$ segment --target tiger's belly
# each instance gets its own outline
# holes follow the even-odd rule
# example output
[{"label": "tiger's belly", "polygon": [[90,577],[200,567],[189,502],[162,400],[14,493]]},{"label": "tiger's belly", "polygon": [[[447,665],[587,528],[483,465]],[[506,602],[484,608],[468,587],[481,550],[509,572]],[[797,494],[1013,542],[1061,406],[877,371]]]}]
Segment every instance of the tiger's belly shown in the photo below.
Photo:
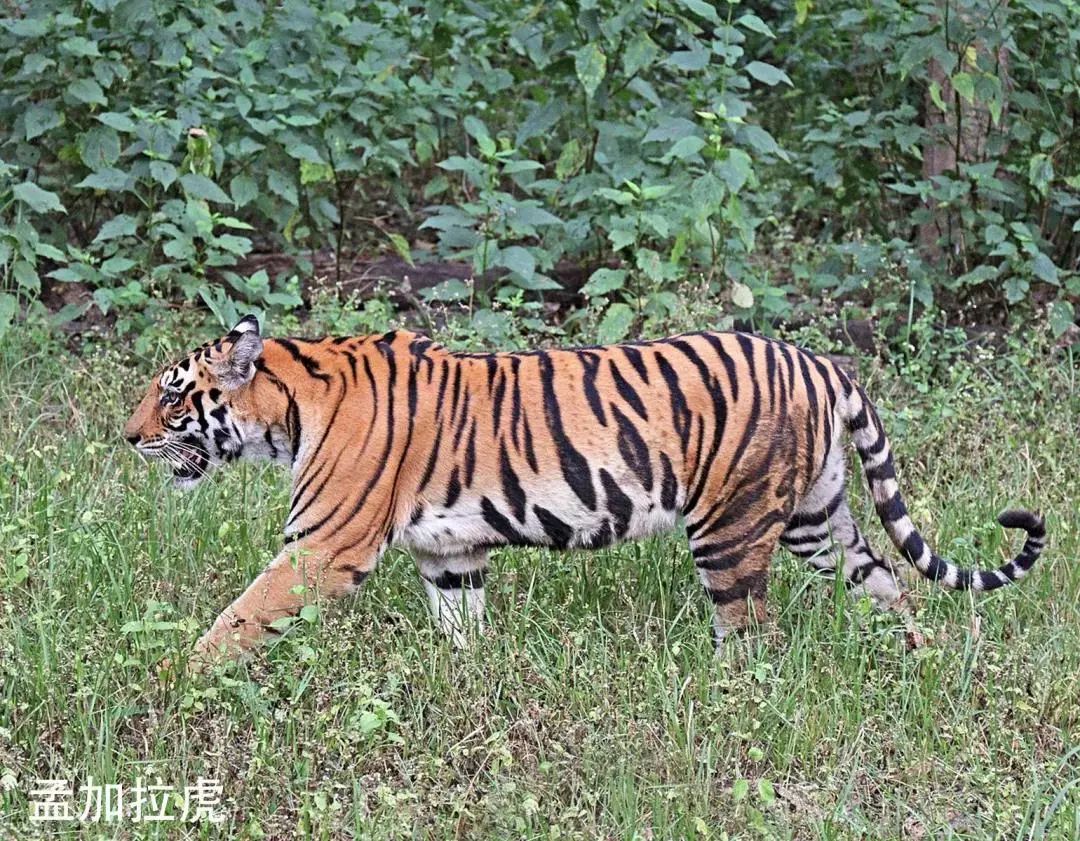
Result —
[{"label": "tiger's belly", "polygon": [[489,495],[464,493],[450,506],[427,503],[416,512],[409,523],[397,532],[393,543],[408,550],[437,557],[452,557],[500,546],[534,546],[558,549],[595,548],[671,530],[677,523],[679,499],[662,500],[657,492],[648,493],[639,484],[631,482],[625,485],[607,484],[595,498],[591,507],[563,485],[540,489],[531,487],[509,501],[497,491]]}]

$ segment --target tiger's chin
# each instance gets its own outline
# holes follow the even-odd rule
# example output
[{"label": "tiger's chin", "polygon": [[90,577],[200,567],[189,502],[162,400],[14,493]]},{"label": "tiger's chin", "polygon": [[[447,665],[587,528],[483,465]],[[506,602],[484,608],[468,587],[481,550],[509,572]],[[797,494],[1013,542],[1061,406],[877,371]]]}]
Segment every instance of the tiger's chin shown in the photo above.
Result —
[{"label": "tiger's chin", "polygon": [[197,486],[203,479],[203,475],[182,475],[174,472],[172,479],[172,487],[183,492],[191,490]]}]

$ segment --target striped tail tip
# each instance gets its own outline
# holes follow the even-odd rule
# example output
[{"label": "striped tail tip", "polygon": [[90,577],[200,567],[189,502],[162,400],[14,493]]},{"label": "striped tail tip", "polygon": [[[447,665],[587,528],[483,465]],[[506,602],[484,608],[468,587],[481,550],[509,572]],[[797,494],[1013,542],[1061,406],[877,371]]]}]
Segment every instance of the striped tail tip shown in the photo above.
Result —
[{"label": "striped tail tip", "polygon": [[1045,519],[1037,513],[1018,509],[1004,511],[998,515],[998,523],[1005,528],[1012,529],[1022,529],[1031,537],[1041,539],[1045,537]]}]

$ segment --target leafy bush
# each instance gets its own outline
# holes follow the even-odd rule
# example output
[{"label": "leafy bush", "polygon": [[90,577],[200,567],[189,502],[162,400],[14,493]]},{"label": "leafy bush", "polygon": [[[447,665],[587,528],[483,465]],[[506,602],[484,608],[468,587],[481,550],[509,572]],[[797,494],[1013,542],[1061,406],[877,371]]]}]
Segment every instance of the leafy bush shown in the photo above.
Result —
[{"label": "leafy bush", "polygon": [[[1068,326],[1077,289],[1080,142],[1074,129],[1079,91],[1075,62],[1080,24],[1068,0],[1020,0],[994,6],[839,2],[817,9],[811,3],[599,2],[426,4],[239,0],[172,4],[125,0],[41,0],[0,21],[0,259],[7,291],[37,296],[43,277],[90,286],[98,308],[146,308],[162,297],[200,298],[224,320],[238,299],[260,308],[298,305],[297,280],[235,271],[255,247],[304,252],[392,247],[411,261],[427,254],[470,261],[475,274],[501,278],[489,295],[452,281],[427,294],[432,299],[469,300],[475,324],[496,331],[507,306],[535,313],[545,295],[559,287],[554,269],[563,260],[589,269],[584,308],[570,317],[606,339],[622,338],[642,319],[670,319],[689,283],[733,315],[766,319],[789,314],[793,283],[814,294],[843,295],[899,278],[898,296],[921,301],[1019,303],[1038,285],[1052,289],[1054,326]],[[990,114],[975,156],[955,143],[956,167],[926,174],[923,155],[946,129],[972,114]],[[761,255],[807,236],[817,243],[790,273]],[[941,236],[925,237],[926,226],[945,221]]]}]

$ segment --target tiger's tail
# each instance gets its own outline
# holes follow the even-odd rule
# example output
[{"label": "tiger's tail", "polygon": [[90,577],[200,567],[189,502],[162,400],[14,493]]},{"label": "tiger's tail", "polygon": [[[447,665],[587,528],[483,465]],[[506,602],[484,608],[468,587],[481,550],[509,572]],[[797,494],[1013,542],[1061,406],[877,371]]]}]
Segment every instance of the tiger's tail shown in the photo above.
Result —
[{"label": "tiger's tail", "polygon": [[1022,550],[1011,560],[997,569],[964,569],[935,554],[925,541],[910,518],[899,491],[891,448],[876,410],[861,387],[853,383],[840,414],[855,443],[879,518],[897,550],[924,576],[954,590],[986,591],[996,589],[1018,580],[1029,572],[1045,546],[1045,521],[1039,514],[1024,510],[1007,510],[998,515],[998,522],[1005,528],[1023,529],[1027,535]]}]

